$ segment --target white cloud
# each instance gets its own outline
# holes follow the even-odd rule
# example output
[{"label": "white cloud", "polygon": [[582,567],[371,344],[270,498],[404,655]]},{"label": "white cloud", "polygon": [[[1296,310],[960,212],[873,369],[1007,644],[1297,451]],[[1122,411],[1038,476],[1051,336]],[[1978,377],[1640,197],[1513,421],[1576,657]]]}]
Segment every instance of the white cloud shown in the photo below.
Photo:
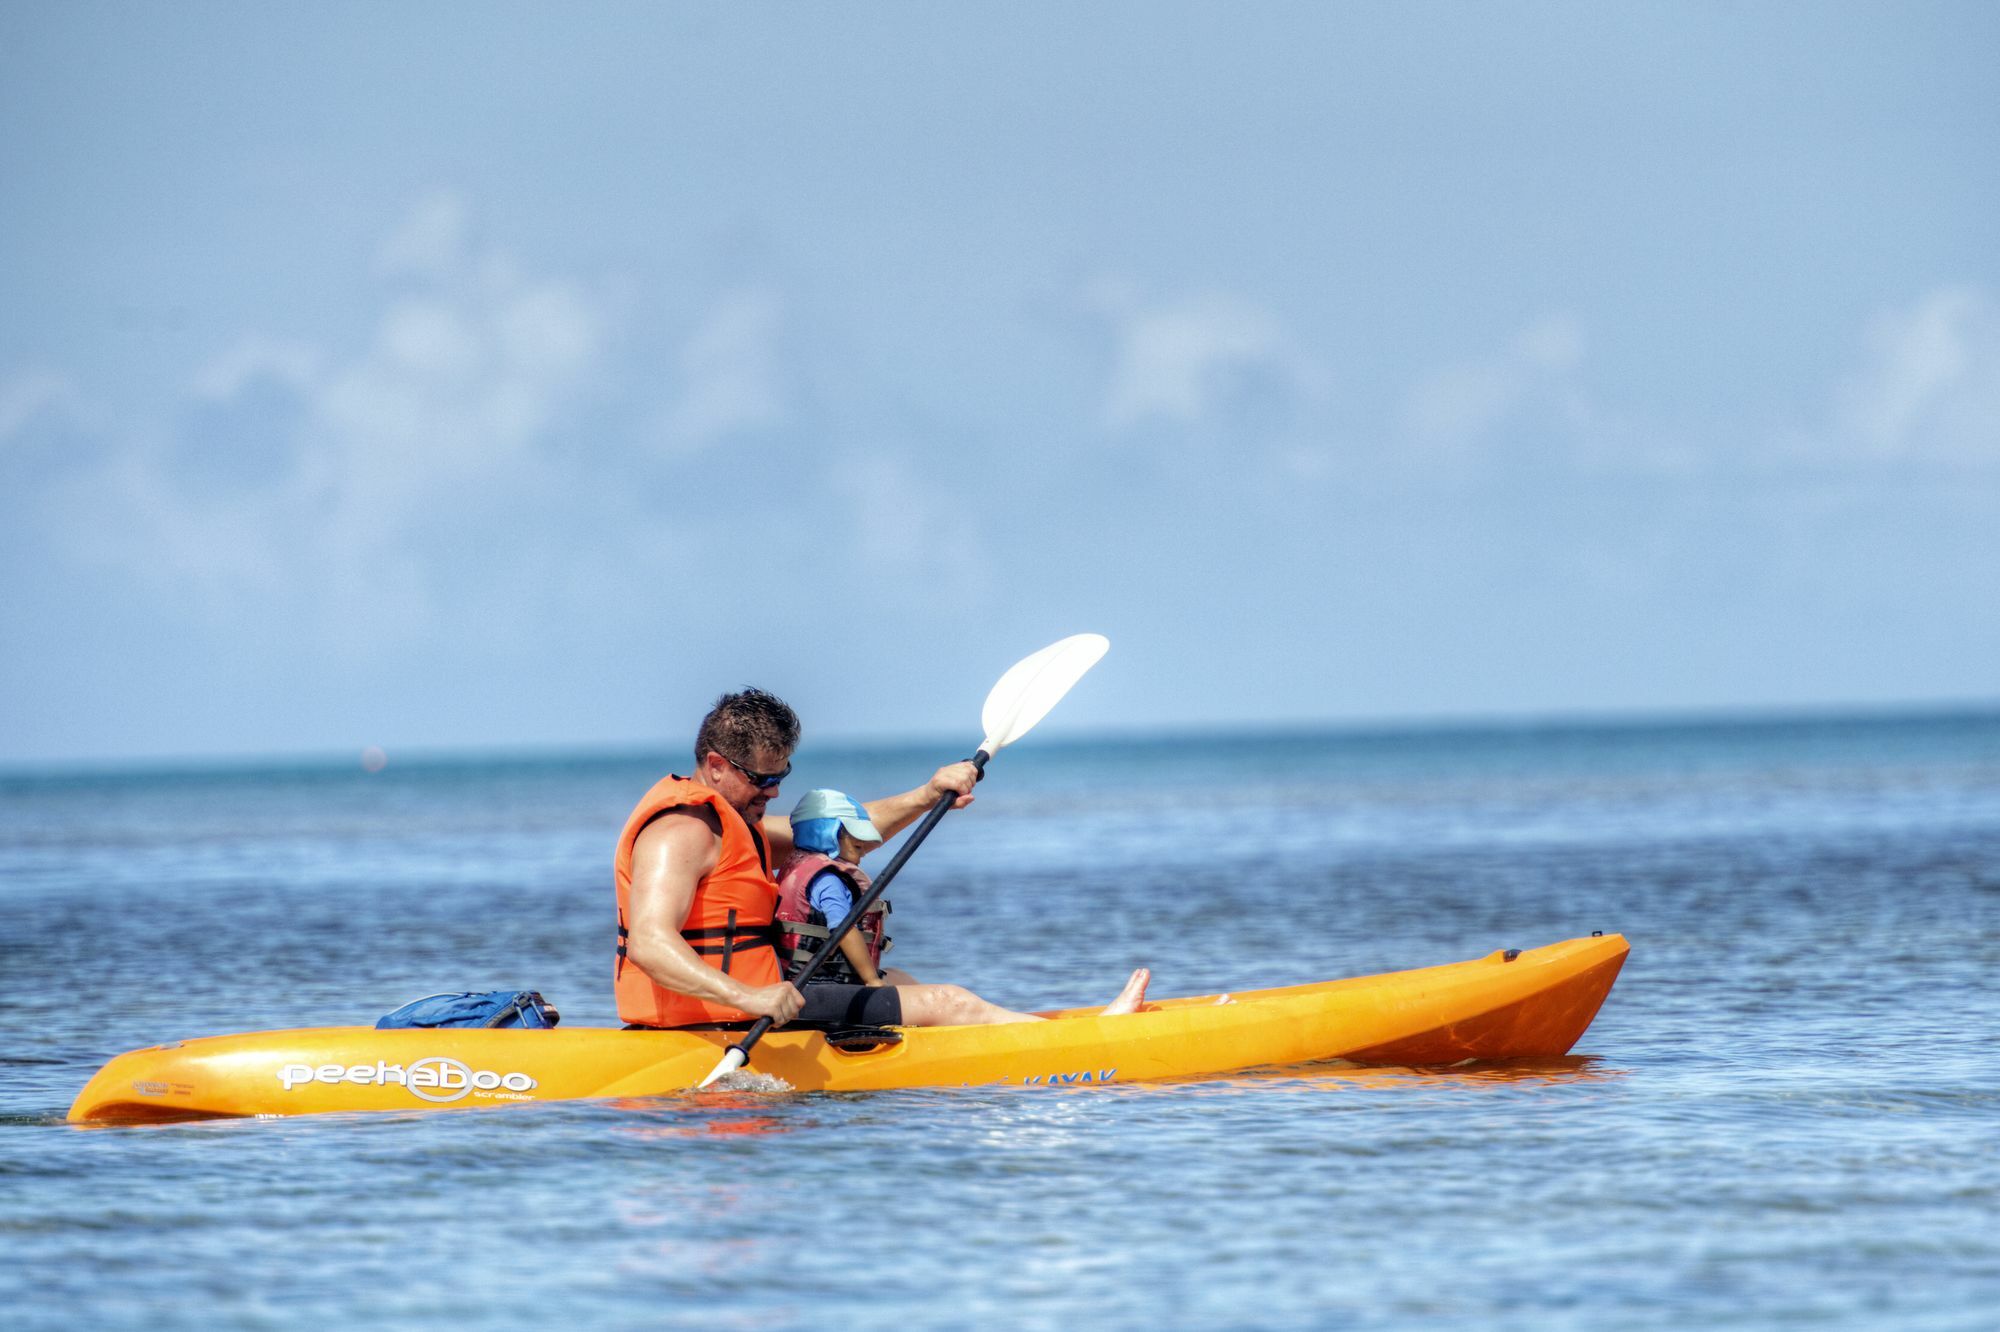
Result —
[{"label": "white cloud", "polygon": [[1992,463],[2000,460],[2000,309],[1980,290],[1965,285],[1936,289],[1907,306],[1879,316],[1868,333],[1866,360],[1837,390],[1832,434],[1834,449],[1860,458],[1889,461],[1910,458],[1934,461]]},{"label": "white cloud", "polygon": [[1588,342],[1576,319],[1559,314],[1524,327],[1491,354],[1444,367],[1419,379],[1405,401],[1402,425],[1428,465],[1463,463],[1511,427],[1533,427],[1532,447],[1559,450],[1566,466],[1600,473],[1682,478],[1755,475],[1762,486],[1792,487],[1825,481],[1835,471],[1908,464],[1963,468],[2000,465],[2000,305],[1977,286],[1953,285],[1935,289],[1878,315],[1860,334],[1860,351],[1851,370],[1823,390],[1818,403],[1794,428],[1773,434],[1750,430],[1694,433],[1684,421],[1624,417],[1594,398],[1581,374]]},{"label": "white cloud", "polygon": [[380,327],[377,347],[378,365],[442,383],[469,379],[481,368],[479,363],[487,351],[481,329],[474,327],[475,313],[450,300],[403,300],[389,310]]},{"label": "white cloud", "polygon": [[1104,283],[1093,294],[1093,303],[1111,320],[1114,338],[1113,361],[1102,409],[1104,423],[1114,431],[1125,431],[1153,420],[1185,425],[1216,413],[1234,390],[1258,375],[1265,376],[1291,394],[1312,394],[1324,380],[1319,370],[1292,342],[1278,320],[1269,312],[1226,293],[1213,292],[1148,303],[1122,287]]},{"label": "white cloud", "polygon": [[712,310],[683,347],[680,359],[681,396],[669,413],[663,429],[669,444],[678,449],[699,449],[729,435],[783,424],[787,410],[778,350],[784,315],[776,294],[765,290],[747,289],[729,293]]},{"label": "white cloud", "polygon": [[603,321],[578,287],[564,283],[545,283],[526,287],[517,298],[504,303],[497,314],[495,331],[502,364],[540,379],[574,379],[588,370],[600,347]]},{"label": "white cloud", "polygon": [[[160,425],[128,430],[99,475],[72,493],[79,545],[89,558],[126,565],[151,580],[178,580],[201,591],[217,607],[248,606],[278,590],[301,590],[328,607],[328,626],[423,616],[427,611],[421,541],[441,519],[480,502],[531,501],[553,482],[539,447],[559,415],[577,401],[598,364],[605,329],[593,300],[573,282],[533,274],[505,253],[463,253],[464,209],[452,195],[423,203],[396,231],[384,251],[400,274],[422,271],[421,290],[387,293],[372,336],[349,350],[250,334],[196,370],[187,397],[223,412],[244,406],[236,446],[285,465],[242,469],[252,480],[229,486],[206,485],[187,466],[188,451],[218,447],[209,437],[177,441]],[[246,394],[256,384],[281,386],[292,410],[252,409]],[[88,507],[74,501],[77,491],[99,497]]]},{"label": "white cloud", "polygon": [[1457,452],[1472,446],[1537,394],[1553,391],[1564,397],[1573,397],[1569,382],[1583,360],[1586,341],[1580,324],[1572,317],[1556,314],[1524,327],[1495,353],[1438,370],[1420,380],[1406,404],[1403,423],[1411,435],[1422,444],[1446,452]]},{"label": "white cloud", "polygon": [[285,551],[286,536],[305,515],[283,496],[254,495],[226,500],[189,498],[162,476],[156,460],[138,451],[116,454],[82,486],[72,486],[65,497],[73,513],[70,530],[84,537],[84,553],[99,563],[125,566],[152,585],[189,588],[210,611],[220,613],[248,598],[262,601],[284,594],[294,564]]}]

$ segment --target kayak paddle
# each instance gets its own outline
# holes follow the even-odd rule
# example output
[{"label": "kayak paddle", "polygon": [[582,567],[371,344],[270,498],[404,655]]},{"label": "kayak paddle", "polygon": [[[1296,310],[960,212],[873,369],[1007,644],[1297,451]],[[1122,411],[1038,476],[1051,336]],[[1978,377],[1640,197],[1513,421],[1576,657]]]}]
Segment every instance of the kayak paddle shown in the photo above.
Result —
[{"label": "kayak paddle", "polygon": [[[985,700],[980,720],[985,737],[971,761],[980,776],[993,755],[1031,730],[1108,650],[1108,639],[1095,633],[1068,637],[1019,661],[1000,678]],[[802,990],[879,897],[928,834],[954,806],[958,794],[947,792],[937,801],[888,865],[791,983]],[[749,1052],[774,1024],[768,1016],[755,1022],[742,1040],[732,1046],[696,1089],[704,1088],[746,1064]]]}]

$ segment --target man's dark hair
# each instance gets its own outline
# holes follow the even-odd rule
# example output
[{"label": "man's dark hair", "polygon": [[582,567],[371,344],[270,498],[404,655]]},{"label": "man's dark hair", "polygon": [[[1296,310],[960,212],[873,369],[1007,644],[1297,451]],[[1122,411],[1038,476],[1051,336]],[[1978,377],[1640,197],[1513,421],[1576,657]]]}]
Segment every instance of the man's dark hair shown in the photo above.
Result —
[{"label": "man's dark hair", "polygon": [[736,763],[753,767],[759,749],[788,754],[796,748],[801,734],[800,722],[794,711],[778,697],[759,688],[748,688],[721,696],[701,724],[694,747],[697,767],[711,750]]}]

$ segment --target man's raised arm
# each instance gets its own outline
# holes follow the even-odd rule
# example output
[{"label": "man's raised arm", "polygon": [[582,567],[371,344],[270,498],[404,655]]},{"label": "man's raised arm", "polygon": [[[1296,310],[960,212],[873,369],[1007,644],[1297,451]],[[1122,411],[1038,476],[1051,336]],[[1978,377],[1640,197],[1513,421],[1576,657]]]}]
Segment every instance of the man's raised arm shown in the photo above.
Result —
[{"label": "man's raised arm", "polygon": [[942,766],[925,785],[899,795],[886,797],[864,804],[870,819],[886,841],[922,816],[948,792],[958,797],[952,808],[964,808],[973,802],[973,789],[979,775],[971,763],[966,761]]},{"label": "man's raised arm", "polygon": [[[885,842],[926,813],[948,791],[958,796],[953,808],[964,808],[973,802],[973,788],[979,775],[969,760],[941,767],[925,785],[900,794],[866,802],[862,806]],[[794,848],[789,820],[783,816],[766,814],[760,825],[769,846],[774,865],[782,865]]]}]

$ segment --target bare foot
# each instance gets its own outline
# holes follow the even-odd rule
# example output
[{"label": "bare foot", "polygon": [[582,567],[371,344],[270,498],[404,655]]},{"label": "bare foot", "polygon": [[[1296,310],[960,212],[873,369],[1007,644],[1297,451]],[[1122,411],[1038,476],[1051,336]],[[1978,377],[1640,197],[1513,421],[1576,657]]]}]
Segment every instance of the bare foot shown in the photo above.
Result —
[{"label": "bare foot", "polygon": [[1144,967],[1133,972],[1124,987],[1112,1002],[1103,1009],[1101,1015],[1106,1016],[1131,1014],[1137,1011],[1143,1002],[1150,977],[1150,971]]}]

